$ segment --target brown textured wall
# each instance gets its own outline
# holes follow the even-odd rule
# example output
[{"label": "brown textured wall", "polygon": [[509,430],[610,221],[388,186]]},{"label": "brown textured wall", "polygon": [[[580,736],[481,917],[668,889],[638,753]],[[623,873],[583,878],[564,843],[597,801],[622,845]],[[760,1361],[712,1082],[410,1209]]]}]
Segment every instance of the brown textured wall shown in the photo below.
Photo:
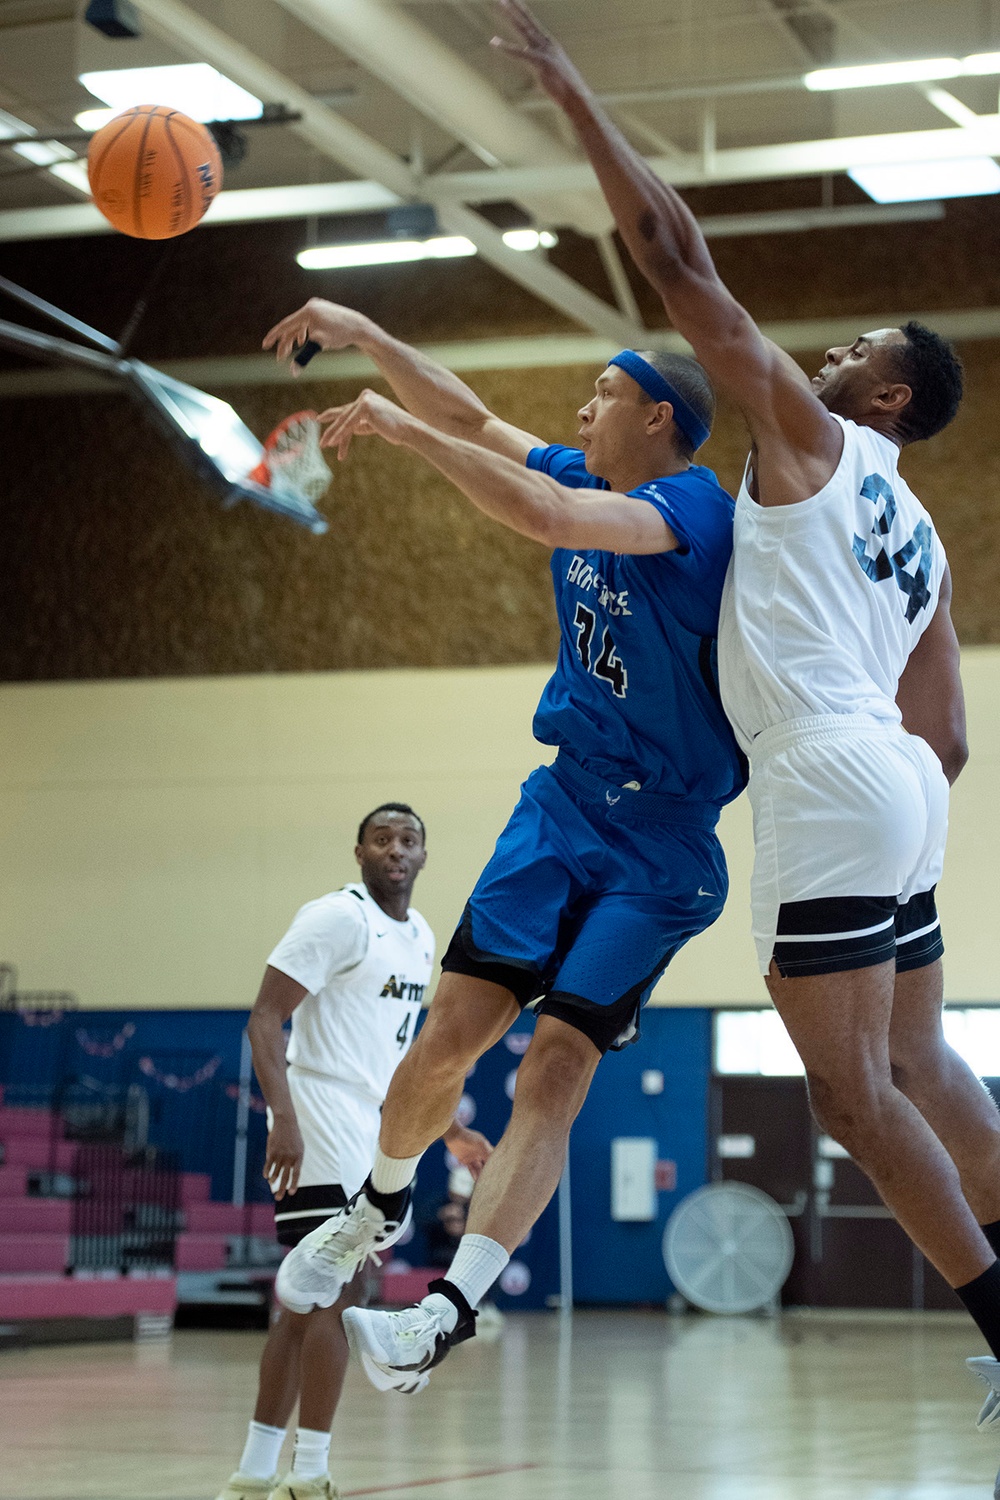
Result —
[{"label": "brown textured wall", "polygon": [[[142,415],[124,400],[94,395],[0,402],[0,451],[5,455],[0,524],[0,681],[522,662],[549,658],[556,639],[544,551],[484,519],[427,467],[374,441],[357,445],[324,504],[333,524],[323,539],[249,508],[225,514],[185,471]],[[565,320],[478,261],[311,278],[294,266],[301,226],[281,224],[201,231],[179,242],[135,348],[146,359],[252,352],[267,324],[314,291],[348,300],[414,341],[565,331]],[[877,312],[1000,304],[1000,209],[995,199],[953,203],[942,223],[712,242],[720,269],[736,294],[762,319],[857,314],[860,328]],[[966,345],[969,394],[961,417],[947,433],[906,453],[903,470],[933,510],[952,559],[957,627],[965,643],[1000,642],[993,604],[998,591],[1000,441],[995,394],[1000,378],[1000,342]],[[4,248],[3,272],[111,332],[120,327],[155,262],[153,247],[117,237]],[[571,440],[594,374],[589,367],[479,373],[470,381],[499,414],[549,440]],[[766,186],[698,194],[698,212],[737,211],[813,200],[811,184]],[[705,456],[730,488],[738,482],[747,439],[739,416],[724,408]],[[263,435],[294,403],[285,387],[256,387],[223,392],[254,430]],[[606,289],[592,249],[566,235],[557,254],[599,293]],[[308,386],[308,400],[320,405],[349,397],[359,386]],[[663,310],[642,290],[651,323]]]},{"label": "brown textured wall", "polygon": [[[418,459],[373,440],[356,443],[324,503],[332,527],[321,539],[249,507],[226,513],[199,488],[147,423],[125,400],[78,395],[44,402],[12,401],[0,406],[0,452],[25,453],[25,432],[46,433],[30,460],[8,464],[0,526],[0,554],[4,559],[0,680],[25,680],[515,663],[546,659],[556,639],[544,549],[490,522]],[[994,392],[1000,379],[1000,344],[976,343],[965,348],[971,396],[951,430],[905,455],[904,472],[934,511],[953,564],[956,620],[965,643],[1000,642],[997,614],[1000,466]],[[573,440],[575,408],[589,393],[593,369],[573,367],[476,375],[473,383],[493,409],[549,440]],[[747,442],[740,416],[723,408],[705,456],[731,489],[738,481]],[[267,387],[226,392],[253,428],[263,433],[288,410],[283,388]],[[311,386],[310,398],[332,402],[352,395],[357,386]]]}]

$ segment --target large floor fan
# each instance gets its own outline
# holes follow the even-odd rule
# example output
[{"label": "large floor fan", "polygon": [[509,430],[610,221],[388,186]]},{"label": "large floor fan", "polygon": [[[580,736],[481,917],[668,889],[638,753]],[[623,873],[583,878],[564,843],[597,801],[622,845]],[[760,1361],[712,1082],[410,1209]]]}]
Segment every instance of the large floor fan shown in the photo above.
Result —
[{"label": "large floor fan", "polygon": [[760,1190],[737,1182],[704,1186],[683,1199],[669,1219],[663,1235],[663,1254],[668,1274],[678,1292],[693,1306],[713,1313],[740,1314],[775,1305],[790,1270],[794,1252],[792,1232],[786,1216],[778,1204]]}]

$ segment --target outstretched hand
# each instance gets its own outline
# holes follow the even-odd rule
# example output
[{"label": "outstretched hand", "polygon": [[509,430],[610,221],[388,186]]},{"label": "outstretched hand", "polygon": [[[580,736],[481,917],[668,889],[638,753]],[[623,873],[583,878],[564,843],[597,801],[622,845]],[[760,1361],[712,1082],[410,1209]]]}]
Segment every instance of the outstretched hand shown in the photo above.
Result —
[{"label": "outstretched hand", "polygon": [[488,1139],[479,1132],[460,1126],[456,1122],[445,1136],[445,1142],[448,1149],[458,1162],[469,1170],[474,1180],[478,1179],[494,1148]]},{"label": "outstretched hand", "polygon": [[557,104],[564,105],[571,96],[588,92],[587,85],[564,49],[541,25],[521,0],[499,0],[499,8],[520,39],[516,43],[500,37],[494,37],[491,42],[494,47],[523,62],[533,69],[542,88]]},{"label": "outstretched hand", "polygon": [[[340,349],[354,345],[370,325],[367,318],[353,309],[318,298],[311,298],[307,303],[272,327],[261,342],[264,349],[274,347],[278,362],[293,359],[295,352],[310,341],[324,349]],[[301,367],[292,360],[292,374],[297,377],[302,373]]]},{"label": "outstretched hand", "polygon": [[320,414],[319,420],[324,429],[320,439],[320,447],[337,449],[338,460],[346,459],[353,436],[377,435],[396,445],[403,444],[415,420],[408,412],[383,396],[366,389],[352,402],[344,406],[330,408]]}]

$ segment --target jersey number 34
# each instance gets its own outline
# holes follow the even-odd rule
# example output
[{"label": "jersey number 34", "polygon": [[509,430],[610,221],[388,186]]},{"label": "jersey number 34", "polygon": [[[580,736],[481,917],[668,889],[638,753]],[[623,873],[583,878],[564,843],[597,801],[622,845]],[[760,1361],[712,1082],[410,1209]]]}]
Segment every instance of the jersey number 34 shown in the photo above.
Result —
[{"label": "jersey number 34", "polygon": [[595,613],[582,603],[577,603],[574,625],[577,631],[577,652],[584,669],[610,684],[616,697],[625,698],[628,684],[627,670],[618,655],[609,627],[605,626],[601,640],[600,654],[595,658],[592,651],[597,620]]}]

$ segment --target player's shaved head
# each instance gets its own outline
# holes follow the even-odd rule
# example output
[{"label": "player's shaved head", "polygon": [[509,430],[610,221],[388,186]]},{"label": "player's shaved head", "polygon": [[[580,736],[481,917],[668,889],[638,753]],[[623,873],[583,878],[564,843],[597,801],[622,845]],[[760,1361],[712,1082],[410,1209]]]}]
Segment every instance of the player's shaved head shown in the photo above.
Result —
[{"label": "player's shaved head", "polygon": [[[366,815],[362,820],[358,829],[357,844],[363,844],[368,826],[375,821],[391,821],[391,815],[405,815],[413,819],[419,828],[422,840],[426,845],[426,830],[423,821],[410,805],[399,802],[387,802],[381,804]],[[388,818],[381,815],[390,815]]]}]

